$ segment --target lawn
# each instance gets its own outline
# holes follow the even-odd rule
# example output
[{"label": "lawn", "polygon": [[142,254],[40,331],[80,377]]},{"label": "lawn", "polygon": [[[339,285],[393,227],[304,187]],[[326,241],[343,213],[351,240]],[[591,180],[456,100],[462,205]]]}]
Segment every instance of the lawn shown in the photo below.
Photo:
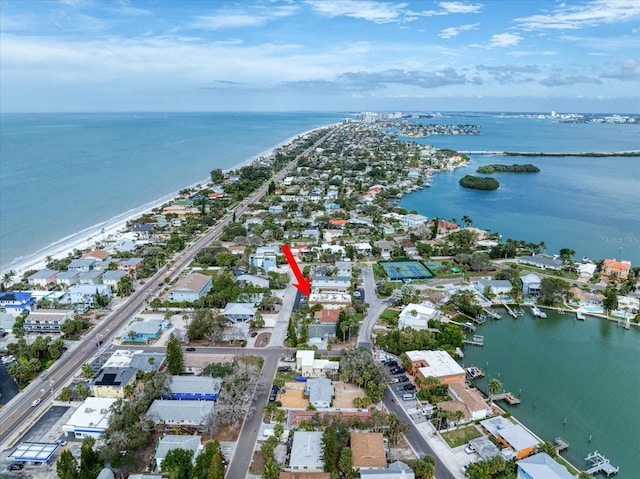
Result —
[{"label": "lawn", "polygon": [[467,427],[445,432],[441,434],[442,438],[446,441],[450,448],[454,448],[466,444],[470,440],[481,436],[482,434],[476,427],[472,426],[467,426]]}]

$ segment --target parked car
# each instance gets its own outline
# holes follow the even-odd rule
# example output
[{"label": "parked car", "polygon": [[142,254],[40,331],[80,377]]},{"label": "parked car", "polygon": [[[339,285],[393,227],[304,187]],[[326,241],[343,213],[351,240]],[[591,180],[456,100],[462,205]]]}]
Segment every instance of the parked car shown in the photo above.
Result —
[{"label": "parked car", "polygon": [[196,348],[194,347],[188,347],[184,349],[187,350],[185,351],[192,352],[196,350]]},{"label": "parked car", "polygon": [[278,372],[289,372],[291,371],[291,367],[287,366],[281,366],[279,367],[278,368]]},{"label": "parked car", "polygon": [[258,334],[259,333],[255,331],[253,332],[252,332],[250,336],[252,337],[256,337]]},{"label": "parked car", "polygon": [[406,384],[403,388],[403,390],[408,391],[415,390],[415,386],[411,384]]},{"label": "parked car", "polygon": [[390,361],[386,361],[384,364],[390,368],[395,367],[398,365],[397,361],[393,360],[388,360]]},{"label": "parked car", "polygon": [[24,464],[20,463],[11,463],[7,468],[8,471],[18,471],[23,469],[24,468]]},{"label": "parked car", "polygon": [[469,444],[465,447],[465,451],[467,454],[471,454],[475,452],[475,448],[470,444]]},{"label": "parked car", "polygon": [[405,383],[405,382],[409,382],[409,381],[408,377],[404,376],[402,376],[398,378],[398,382]]}]

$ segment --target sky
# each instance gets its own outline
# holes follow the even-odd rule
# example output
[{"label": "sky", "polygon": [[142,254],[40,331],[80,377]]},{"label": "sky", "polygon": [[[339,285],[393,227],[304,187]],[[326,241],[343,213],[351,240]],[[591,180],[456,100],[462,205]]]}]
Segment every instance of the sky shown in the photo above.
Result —
[{"label": "sky", "polygon": [[504,111],[608,113],[640,113],[640,0],[538,0],[424,1],[328,0],[266,1],[157,0],[0,0],[0,112],[179,111]]}]

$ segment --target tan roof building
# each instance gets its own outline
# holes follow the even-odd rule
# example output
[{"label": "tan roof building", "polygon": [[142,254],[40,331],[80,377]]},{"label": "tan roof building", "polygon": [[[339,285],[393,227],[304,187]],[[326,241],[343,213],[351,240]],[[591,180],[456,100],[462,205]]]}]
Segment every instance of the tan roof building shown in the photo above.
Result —
[{"label": "tan roof building", "polygon": [[463,368],[445,351],[424,351],[407,351],[406,355],[411,363],[411,370],[417,377],[421,377],[423,380],[430,376],[437,378],[444,384],[449,384],[453,382],[464,382],[466,378],[466,374]]},{"label": "tan roof building", "polygon": [[354,468],[366,469],[379,468],[386,468],[387,464],[382,433],[370,433],[352,432],[350,441],[352,452],[352,463]]},{"label": "tan roof building", "polygon": [[103,261],[110,257],[110,255],[107,251],[101,250],[97,249],[99,250],[95,250],[88,252],[81,256],[82,259],[95,259],[99,261]]},{"label": "tan roof building", "polygon": [[603,263],[602,269],[601,276],[608,278],[615,275],[619,279],[627,279],[631,268],[631,264],[630,261],[618,261],[615,259],[605,259]]},{"label": "tan roof building", "polygon": [[489,413],[490,409],[485,402],[480,392],[476,389],[467,387],[465,383],[459,382],[454,382],[449,384],[449,394],[455,399],[462,402],[468,411],[471,418],[474,419],[484,419]]}]

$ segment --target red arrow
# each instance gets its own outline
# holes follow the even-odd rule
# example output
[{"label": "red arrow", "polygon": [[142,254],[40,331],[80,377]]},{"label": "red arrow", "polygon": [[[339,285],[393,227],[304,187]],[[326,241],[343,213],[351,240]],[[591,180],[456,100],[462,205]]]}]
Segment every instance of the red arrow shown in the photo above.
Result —
[{"label": "red arrow", "polygon": [[292,284],[303,294],[309,296],[310,292],[310,285],[311,279],[308,277],[304,278],[302,273],[292,253],[288,244],[284,244],[282,247],[282,250],[296,278],[297,283]]}]

